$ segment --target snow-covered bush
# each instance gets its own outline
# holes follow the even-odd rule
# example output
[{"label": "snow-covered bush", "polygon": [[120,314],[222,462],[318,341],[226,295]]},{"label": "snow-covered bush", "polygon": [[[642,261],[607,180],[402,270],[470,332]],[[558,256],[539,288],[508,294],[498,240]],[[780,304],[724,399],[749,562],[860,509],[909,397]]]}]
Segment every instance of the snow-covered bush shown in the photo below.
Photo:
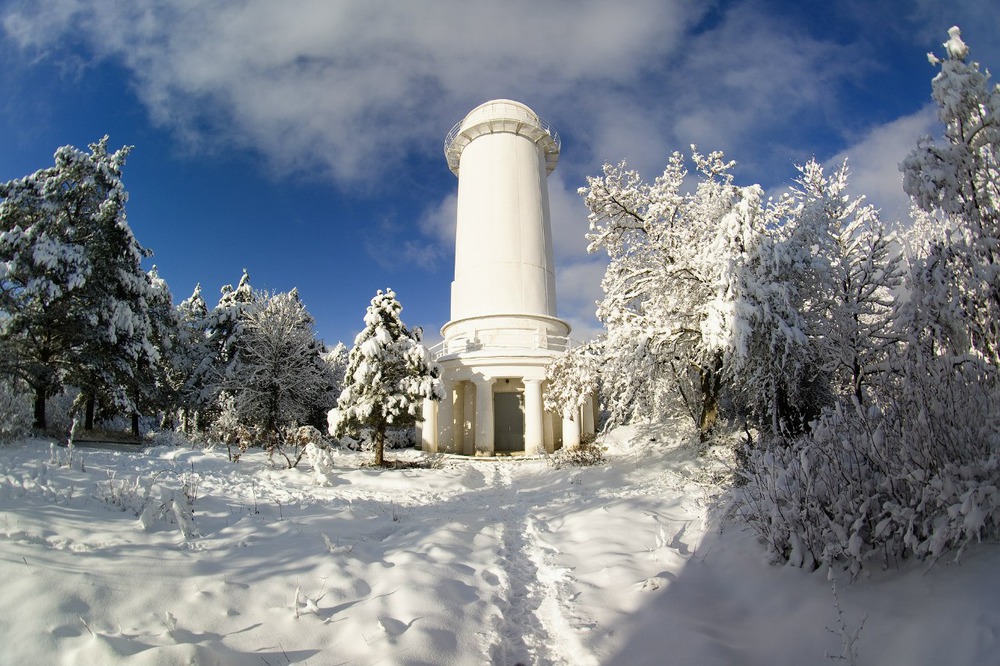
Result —
[{"label": "snow-covered bush", "polygon": [[329,447],[321,443],[309,443],[305,448],[305,455],[313,470],[316,484],[322,486],[331,486],[335,477],[335,466],[332,452]]},{"label": "snow-covered bush", "polygon": [[[918,255],[911,258],[904,305],[891,307],[890,300],[873,301],[868,316],[876,328],[858,328],[853,339],[892,343],[875,349],[866,361],[854,351],[841,366],[875,370],[843,374],[856,389],[830,406],[800,434],[772,431],[748,455],[743,473],[747,482],[740,492],[740,510],[777,558],[805,567],[841,564],[856,572],[873,560],[887,564],[900,557],[935,558],[951,548],[960,551],[972,541],[1000,537],[1000,273],[1000,187],[1000,92],[976,64],[965,61],[969,50],[954,27],[946,44],[947,60],[930,57],[942,69],[931,84],[947,140],[941,146],[926,137],[902,164],[905,189],[922,212],[921,224],[941,223],[926,243],[910,243]],[[839,340],[836,347],[848,350],[851,345]]]},{"label": "snow-covered bush", "polygon": [[177,488],[157,483],[159,475],[148,477],[137,476],[134,480],[119,479],[113,474],[109,474],[107,482],[97,484],[97,498],[102,501],[109,507],[133,514],[145,530],[152,530],[159,524],[176,526],[186,540],[198,535],[194,520],[193,506],[198,496],[199,480],[195,474],[188,472],[180,478]]},{"label": "snow-covered bush", "polygon": [[548,461],[554,468],[558,469],[566,466],[583,467],[600,465],[606,462],[603,448],[590,437],[590,441],[582,441],[579,446],[560,449],[548,457]]},{"label": "snow-covered bush", "polygon": [[32,421],[32,406],[30,396],[24,391],[20,390],[16,383],[11,381],[0,381],[0,443],[9,442],[26,435],[30,432],[30,428]]},{"label": "snow-covered bush", "polygon": [[747,483],[739,492],[741,514],[758,533],[776,559],[811,569],[823,565],[843,565],[855,573],[873,560],[885,566],[902,557],[936,557],[952,547],[960,550],[971,541],[1000,536],[1000,395],[995,377],[986,377],[973,366],[950,366],[934,358],[927,364],[910,358],[911,368],[893,387],[880,391],[878,401],[863,407],[856,399],[826,410],[809,432],[789,441],[771,441],[750,452],[745,474]]},{"label": "snow-covered bush", "polygon": [[211,438],[226,443],[229,460],[233,462],[238,461],[242,453],[253,445],[254,437],[241,423],[237,412],[235,399],[231,394],[224,392],[218,396],[219,413],[212,423],[209,432]]},{"label": "snow-covered bush", "polygon": [[586,404],[588,400],[597,396],[599,387],[599,378],[602,350],[602,345],[596,341],[588,344],[579,346],[555,357],[546,368],[546,379],[544,391],[544,409],[557,414],[573,414]]},{"label": "snow-covered bush", "polygon": [[[341,446],[354,451],[374,452],[375,448],[375,439],[376,433],[371,428],[364,428],[355,433],[356,437],[344,436],[337,440]],[[398,449],[414,447],[416,443],[416,434],[414,428],[405,428],[401,429],[387,429],[385,433],[384,447],[388,449]]]}]

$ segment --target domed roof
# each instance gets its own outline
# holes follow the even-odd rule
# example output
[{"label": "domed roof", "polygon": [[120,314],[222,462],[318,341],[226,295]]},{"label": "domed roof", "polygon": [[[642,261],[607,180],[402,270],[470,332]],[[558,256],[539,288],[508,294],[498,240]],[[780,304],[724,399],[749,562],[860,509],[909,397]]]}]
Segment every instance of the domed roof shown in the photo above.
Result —
[{"label": "domed roof", "polygon": [[511,133],[526,137],[538,145],[546,156],[547,173],[551,173],[557,165],[561,145],[558,135],[553,128],[525,104],[513,100],[497,99],[481,104],[468,113],[463,120],[456,124],[448,134],[445,141],[444,150],[450,170],[458,176],[461,153],[472,140],[486,134]]}]

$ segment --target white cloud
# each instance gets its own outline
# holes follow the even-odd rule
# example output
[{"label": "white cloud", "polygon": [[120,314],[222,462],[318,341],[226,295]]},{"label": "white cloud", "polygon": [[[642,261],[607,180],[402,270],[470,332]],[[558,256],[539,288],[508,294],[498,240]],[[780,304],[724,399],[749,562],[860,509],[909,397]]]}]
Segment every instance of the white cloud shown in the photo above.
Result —
[{"label": "white cloud", "polygon": [[455,236],[457,217],[457,180],[455,189],[441,201],[425,211],[421,216],[418,225],[422,233],[431,241],[441,246],[445,250],[453,250],[455,243]]},{"label": "white cloud", "polygon": [[607,266],[607,258],[603,254],[563,263],[557,270],[557,296],[559,315],[572,326],[571,337],[578,341],[586,341],[597,337],[603,330],[595,315],[597,301],[601,300],[604,294],[601,288],[601,281]]},{"label": "white cloud", "polygon": [[260,151],[277,171],[320,171],[341,182],[372,181],[410,152],[436,149],[448,127],[471,107],[489,97],[511,96],[555,110],[561,98],[571,102],[601,80],[625,84],[636,79],[646,64],[673,52],[683,31],[704,11],[688,0],[609,3],[602,1],[536,3],[525,0],[500,3],[359,1],[353,2],[302,1],[292,5],[268,1],[177,0],[155,3],[108,3],[101,0],[44,0],[8,11],[2,22],[7,35],[25,48],[57,52],[68,36],[81,40],[98,56],[119,60],[134,73],[136,90],[154,120],[194,145],[234,143]]},{"label": "white cloud", "polygon": [[692,40],[685,63],[671,75],[672,88],[678,92],[673,105],[672,130],[682,151],[690,144],[697,144],[702,151],[722,150],[742,164],[789,160],[787,143],[795,144],[803,138],[797,134],[814,130],[816,125],[826,122],[822,112],[833,108],[830,92],[833,82],[849,75],[858,63],[845,57],[848,51],[846,46],[814,39],[778,15],[760,13],[754,4],[741,4],[728,11],[718,26]]},{"label": "white cloud", "polygon": [[881,217],[888,222],[905,219],[909,209],[909,199],[902,188],[902,176],[898,168],[899,163],[914,149],[919,138],[925,135],[939,135],[938,123],[933,105],[929,105],[915,113],[898,119],[870,130],[861,140],[836,155],[826,162],[828,166],[840,165],[846,158],[850,172],[849,191],[854,195],[865,195],[870,203],[881,211]]}]

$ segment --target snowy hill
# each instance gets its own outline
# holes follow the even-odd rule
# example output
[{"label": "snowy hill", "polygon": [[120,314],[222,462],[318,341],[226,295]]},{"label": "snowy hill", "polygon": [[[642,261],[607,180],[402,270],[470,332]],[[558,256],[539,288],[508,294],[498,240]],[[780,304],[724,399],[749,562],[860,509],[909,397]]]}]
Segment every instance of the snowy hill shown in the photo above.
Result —
[{"label": "snowy hill", "polygon": [[[719,530],[718,490],[709,483],[721,463],[670,437],[668,428],[632,427],[611,434],[607,465],[587,468],[556,467],[544,460],[484,461],[438,457],[430,469],[380,470],[362,467],[358,453],[335,453],[336,470],[321,486],[307,462],[294,470],[273,469],[259,452],[230,464],[222,451],[159,446],[142,452],[76,451],[70,467],[63,448],[51,460],[47,443],[37,440],[0,449],[0,664],[483,664],[823,664],[851,653],[842,640],[856,635],[856,664],[995,664],[1000,645],[1000,549],[984,544],[964,553],[961,562],[911,563],[852,582],[838,576],[839,618],[828,574],[769,565],[752,535],[734,525]],[[391,454],[420,459],[419,451]]]}]

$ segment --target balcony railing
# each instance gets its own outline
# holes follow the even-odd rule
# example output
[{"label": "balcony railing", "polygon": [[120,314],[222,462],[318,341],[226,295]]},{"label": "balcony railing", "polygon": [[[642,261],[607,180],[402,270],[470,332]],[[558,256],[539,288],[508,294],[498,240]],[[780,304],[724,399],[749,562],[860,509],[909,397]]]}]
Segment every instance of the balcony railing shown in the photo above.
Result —
[{"label": "balcony railing", "polygon": [[[508,132],[525,136],[540,146],[545,156],[547,172],[551,173],[556,166],[561,148],[561,139],[555,129],[546,121],[532,112],[530,121],[513,114],[509,117],[501,113],[495,116],[488,116],[463,128],[466,118],[456,123],[448,133],[444,142],[444,150],[450,170],[457,175],[461,152],[470,141],[484,134]],[[505,103],[501,102],[496,105],[502,109]]]},{"label": "balcony railing", "polygon": [[446,356],[485,351],[542,351],[565,352],[573,347],[573,342],[568,336],[552,335],[537,331],[493,331],[475,336],[461,336],[444,340],[430,348],[430,355],[435,360]]}]

